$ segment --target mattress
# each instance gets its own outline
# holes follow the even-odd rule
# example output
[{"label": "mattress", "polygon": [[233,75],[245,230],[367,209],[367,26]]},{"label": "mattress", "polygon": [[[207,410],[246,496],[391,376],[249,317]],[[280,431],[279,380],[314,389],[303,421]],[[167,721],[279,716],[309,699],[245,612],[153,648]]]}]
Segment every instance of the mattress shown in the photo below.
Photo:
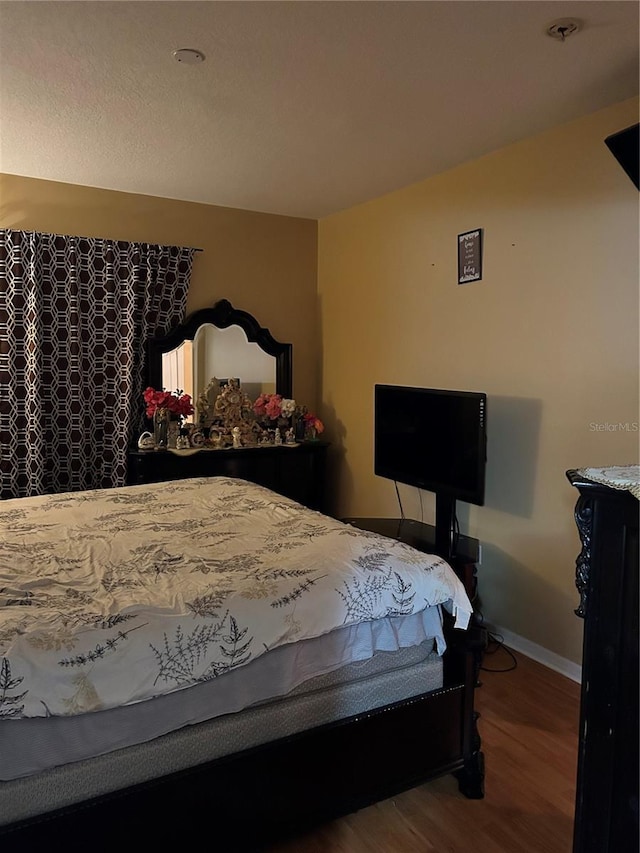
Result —
[{"label": "mattress", "polygon": [[[145,701],[225,676],[279,647],[328,634],[344,627],[441,606],[454,615],[456,627],[466,628],[472,608],[461,582],[446,561],[387,538],[353,528],[248,481],[216,477],[11,500],[0,505],[0,665],[6,687],[0,694],[0,719],[82,715]],[[439,651],[444,653],[445,641],[439,632]]]},{"label": "mattress", "polygon": [[0,514],[0,825],[99,795],[442,687],[443,610],[450,611],[456,628],[466,628],[472,607],[459,579],[445,561],[373,533],[357,530],[247,481],[223,478],[196,478],[192,480],[7,501]]},{"label": "mattress", "polygon": [[[80,802],[257,746],[325,724],[340,720],[441,688],[443,681],[443,659],[433,648],[433,640],[429,638],[419,645],[396,651],[378,651],[369,659],[308,680],[285,697],[266,701],[244,710],[180,728],[148,741],[105,753],[95,758],[76,761],[12,781],[0,782],[0,826]],[[169,697],[136,706],[138,710],[145,704],[156,705]],[[125,709],[102,712],[110,715]]]},{"label": "mattress", "polygon": [[[289,644],[270,651],[243,667],[231,671],[216,679],[132,705],[77,715],[8,719],[0,722],[0,779],[4,781],[34,774],[53,767],[88,758],[150,740],[177,729],[300,692],[327,688],[369,677],[394,667],[414,663],[416,653],[423,659],[425,647],[430,653],[441,630],[441,616],[438,608],[430,608],[409,616],[393,617],[346,627],[321,637]],[[400,654],[399,659],[378,655],[378,651]]]}]

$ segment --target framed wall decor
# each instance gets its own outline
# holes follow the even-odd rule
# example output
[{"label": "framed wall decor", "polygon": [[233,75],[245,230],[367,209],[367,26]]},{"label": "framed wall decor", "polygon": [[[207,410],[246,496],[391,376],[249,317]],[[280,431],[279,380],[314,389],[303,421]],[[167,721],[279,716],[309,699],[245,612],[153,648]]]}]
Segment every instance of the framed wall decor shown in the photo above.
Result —
[{"label": "framed wall decor", "polygon": [[482,229],[475,229],[475,230],[464,233],[458,235],[458,284],[464,284],[482,279]]}]

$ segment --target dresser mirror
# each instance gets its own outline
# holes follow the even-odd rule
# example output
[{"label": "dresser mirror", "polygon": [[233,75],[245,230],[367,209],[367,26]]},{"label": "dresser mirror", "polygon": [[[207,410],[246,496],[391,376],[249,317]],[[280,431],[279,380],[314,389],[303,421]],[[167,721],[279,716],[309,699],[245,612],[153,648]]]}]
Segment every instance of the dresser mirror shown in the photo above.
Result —
[{"label": "dresser mirror", "polygon": [[191,395],[196,407],[194,419],[202,425],[206,425],[220,389],[232,379],[237,381],[246,395],[253,401],[262,393],[268,394],[277,393],[289,399],[292,395],[292,345],[275,340],[268,329],[261,327],[255,318],[247,312],[234,308],[228,300],[219,300],[213,307],[195,312],[182,324],[165,337],[152,339],[148,346],[148,384],[155,389],[179,390]]}]

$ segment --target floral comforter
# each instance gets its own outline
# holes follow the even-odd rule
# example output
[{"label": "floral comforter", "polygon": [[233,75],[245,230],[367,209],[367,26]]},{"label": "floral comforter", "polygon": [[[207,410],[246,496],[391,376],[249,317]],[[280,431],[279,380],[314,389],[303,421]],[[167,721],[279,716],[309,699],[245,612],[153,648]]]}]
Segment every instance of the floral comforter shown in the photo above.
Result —
[{"label": "floral comforter", "polygon": [[455,615],[457,627],[466,628],[472,608],[460,581],[445,561],[376,534],[360,531],[242,479],[198,478],[173,482],[11,500],[0,503],[0,720],[53,715],[73,715],[137,702],[220,676],[283,644],[318,636],[351,623],[417,612],[429,606],[444,605]]}]

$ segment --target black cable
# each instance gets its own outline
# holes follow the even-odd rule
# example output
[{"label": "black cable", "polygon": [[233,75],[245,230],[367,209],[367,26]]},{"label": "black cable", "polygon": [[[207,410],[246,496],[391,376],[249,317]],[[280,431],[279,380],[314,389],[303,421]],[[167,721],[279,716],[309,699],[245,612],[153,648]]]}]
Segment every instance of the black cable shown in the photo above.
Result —
[{"label": "black cable", "polygon": [[[484,651],[483,657],[488,655],[495,654],[499,651],[502,650],[508,654],[512,661],[511,665],[505,668],[488,668],[481,665],[480,668],[483,671],[501,673],[516,670],[518,663],[517,659],[510,649],[504,645],[504,636],[492,632],[487,629],[487,637],[488,639],[487,646]],[[482,626],[484,622],[484,618],[481,611],[474,609],[474,615]],[[490,649],[490,644],[494,644],[494,648]]]},{"label": "black cable", "polygon": [[398,484],[397,481],[394,481],[395,488],[400,511],[401,519],[404,520],[405,518],[403,509],[402,505],[398,488]]},{"label": "black cable", "polygon": [[[482,665],[480,669],[487,672],[502,673],[512,671],[516,669],[518,664],[517,659],[510,649],[504,645],[504,639],[501,635],[493,634],[492,632],[488,632],[488,645],[484,655],[490,654],[494,654],[501,650],[507,653],[512,660],[512,664],[504,668],[489,668]],[[493,643],[495,648],[490,651],[489,646]]]}]

